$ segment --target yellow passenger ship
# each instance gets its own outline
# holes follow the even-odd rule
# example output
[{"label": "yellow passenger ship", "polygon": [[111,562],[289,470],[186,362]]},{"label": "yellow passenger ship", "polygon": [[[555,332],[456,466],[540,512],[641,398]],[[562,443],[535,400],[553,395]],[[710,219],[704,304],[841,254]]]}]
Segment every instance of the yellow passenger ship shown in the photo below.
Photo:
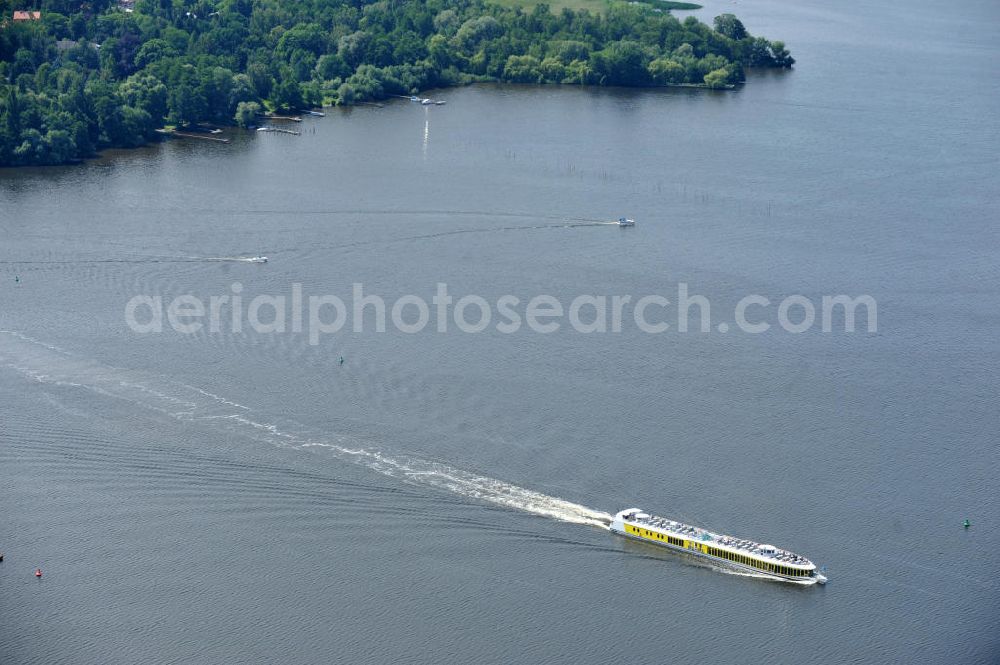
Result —
[{"label": "yellow passenger ship", "polygon": [[819,572],[811,561],[799,555],[765,544],[713,533],[703,529],[668,519],[650,515],[637,508],[620,511],[615,515],[609,527],[611,531],[622,535],[716,561],[740,569],[751,571],[774,579],[803,585],[824,584],[828,579]]}]

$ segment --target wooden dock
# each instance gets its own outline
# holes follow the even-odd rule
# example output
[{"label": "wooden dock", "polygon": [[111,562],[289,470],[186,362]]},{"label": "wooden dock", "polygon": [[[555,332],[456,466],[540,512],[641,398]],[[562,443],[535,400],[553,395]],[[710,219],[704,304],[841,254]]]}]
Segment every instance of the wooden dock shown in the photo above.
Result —
[{"label": "wooden dock", "polygon": [[258,127],[256,131],[262,133],[280,133],[294,135],[298,136],[301,133],[298,131],[292,130],[270,126],[261,126],[263,127]]},{"label": "wooden dock", "polygon": [[172,135],[184,138],[189,138],[194,139],[205,140],[223,143],[230,143],[230,139],[213,136],[208,136],[196,134],[184,133],[174,131]]},{"label": "wooden dock", "polygon": [[183,138],[188,138],[192,139],[205,140],[222,143],[230,144],[230,139],[213,136],[208,136],[203,134],[182,132],[174,130],[160,129],[155,129],[156,132],[162,135]]}]

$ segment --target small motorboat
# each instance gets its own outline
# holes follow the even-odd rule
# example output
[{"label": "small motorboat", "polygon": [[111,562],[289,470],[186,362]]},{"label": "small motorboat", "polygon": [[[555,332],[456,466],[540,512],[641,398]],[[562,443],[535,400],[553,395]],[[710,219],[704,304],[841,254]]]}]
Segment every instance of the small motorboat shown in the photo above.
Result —
[{"label": "small motorboat", "polygon": [[420,103],[425,106],[434,104],[434,101],[428,98],[424,98],[426,99],[422,99]]},{"label": "small motorboat", "polygon": [[276,131],[276,128],[268,126],[261,126],[256,129],[257,132],[272,132]]},{"label": "small motorboat", "polygon": [[253,257],[249,257],[246,261],[253,263],[267,263],[269,259],[265,256],[255,256]]},{"label": "small motorboat", "polygon": [[616,222],[618,226],[623,227],[630,227],[635,226],[635,220],[630,218],[621,217]]}]

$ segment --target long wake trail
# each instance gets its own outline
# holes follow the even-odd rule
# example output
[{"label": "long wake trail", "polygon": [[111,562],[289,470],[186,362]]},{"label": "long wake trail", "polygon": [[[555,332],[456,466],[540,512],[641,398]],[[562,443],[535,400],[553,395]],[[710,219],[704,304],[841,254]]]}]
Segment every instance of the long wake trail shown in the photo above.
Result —
[{"label": "long wake trail", "polygon": [[452,467],[446,464],[385,452],[364,442],[335,434],[308,435],[288,431],[255,415],[251,408],[195,386],[175,382],[155,374],[115,367],[79,357],[60,348],[15,331],[0,330],[0,366],[12,369],[28,379],[45,384],[78,388],[113,399],[123,400],[142,408],[164,414],[179,421],[199,423],[207,428],[219,426],[253,440],[289,449],[323,451],[339,459],[358,464],[383,475],[449,492],[465,497],[565,522],[607,528],[612,518],[610,514],[496,479]]}]

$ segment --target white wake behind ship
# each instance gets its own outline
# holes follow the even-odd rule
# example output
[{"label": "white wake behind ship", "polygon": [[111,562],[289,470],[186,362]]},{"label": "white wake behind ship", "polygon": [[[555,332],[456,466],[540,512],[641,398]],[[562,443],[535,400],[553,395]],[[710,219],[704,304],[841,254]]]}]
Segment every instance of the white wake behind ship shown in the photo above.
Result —
[{"label": "white wake behind ship", "polygon": [[805,557],[766,544],[719,534],[669,519],[648,514],[636,507],[617,512],[608,529],[621,535],[715,561],[737,569],[751,572],[778,580],[802,585],[825,584],[828,579],[817,570],[815,564]]}]

